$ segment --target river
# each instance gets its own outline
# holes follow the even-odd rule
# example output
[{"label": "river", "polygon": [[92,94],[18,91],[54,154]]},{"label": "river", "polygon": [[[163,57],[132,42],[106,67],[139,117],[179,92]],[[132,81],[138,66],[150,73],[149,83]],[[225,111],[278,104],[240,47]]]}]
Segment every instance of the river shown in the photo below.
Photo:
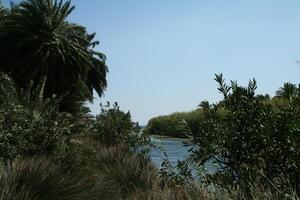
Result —
[{"label": "river", "polygon": [[[155,147],[151,148],[150,155],[150,157],[153,163],[159,168],[160,168],[163,161],[166,157],[166,156],[173,166],[176,165],[177,161],[180,160],[180,161],[184,160],[188,158],[189,154],[188,150],[192,147],[191,143],[190,146],[186,146],[186,144],[189,144],[188,140],[184,139],[175,138],[169,137],[153,136],[153,134],[150,138]],[[210,162],[208,162],[205,166],[205,167],[209,173],[214,173],[217,169],[216,165]],[[197,172],[195,164],[190,167],[192,168],[194,173],[198,173]]]}]

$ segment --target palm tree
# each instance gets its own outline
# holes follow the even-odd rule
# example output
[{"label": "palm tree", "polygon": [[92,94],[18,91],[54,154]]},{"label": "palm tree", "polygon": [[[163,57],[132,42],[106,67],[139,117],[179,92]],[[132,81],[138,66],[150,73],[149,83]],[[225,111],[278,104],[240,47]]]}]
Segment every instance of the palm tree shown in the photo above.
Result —
[{"label": "palm tree", "polygon": [[5,72],[11,76],[21,88],[26,88],[32,80],[34,88],[45,78],[45,98],[55,95],[60,96],[73,96],[69,94],[78,88],[75,88],[81,83],[81,89],[87,91],[78,92],[81,96],[80,101],[92,99],[93,89],[101,96],[107,84],[106,79],[107,68],[104,55],[92,49],[99,43],[97,41],[93,41],[95,34],[88,34],[84,27],[73,23],[69,23],[66,19],[74,9],[70,1],[63,2],[63,0],[26,0],[17,5],[12,7],[9,14],[2,18],[0,25],[0,70]]},{"label": "palm tree", "polygon": [[298,89],[295,84],[289,83],[291,82],[287,82],[285,83],[284,83],[283,87],[280,87],[280,89],[276,91],[276,96],[279,97],[285,98],[289,100],[290,101],[292,101],[293,98],[297,96],[298,90]]},{"label": "palm tree", "polygon": [[203,109],[204,110],[209,110],[211,107],[210,103],[206,100],[202,101],[201,102],[198,106],[198,107]]},{"label": "palm tree", "polygon": [[59,99],[51,98],[44,99],[43,90],[45,82],[41,81],[35,89],[32,88],[32,82],[26,90],[23,89],[18,86],[13,79],[10,78],[7,74],[0,72],[0,105],[1,109],[6,108],[11,106],[13,107],[20,106],[29,108],[31,110],[36,110],[38,109],[42,111],[45,111],[45,109],[49,109],[49,106],[54,106],[58,107],[58,105]]},{"label": "palm tree", "polygon": [[32,81],[26,89],[26,90],[22,88],[19,87],[13,79],[6,74],[1,72],[0,73],[0,105],[3,106],[14,105],[14,106],[18,105],[27,106],[33,109],[48,105],[49,103],[53,103],[53,106],[57,101],[58,103],[60,99],[54,98],[50,98],[44,99],[44,89],[45,79],[43,82],[43,80],[38,84],[36,88],[32,88],[33,84],[33,82]]}]

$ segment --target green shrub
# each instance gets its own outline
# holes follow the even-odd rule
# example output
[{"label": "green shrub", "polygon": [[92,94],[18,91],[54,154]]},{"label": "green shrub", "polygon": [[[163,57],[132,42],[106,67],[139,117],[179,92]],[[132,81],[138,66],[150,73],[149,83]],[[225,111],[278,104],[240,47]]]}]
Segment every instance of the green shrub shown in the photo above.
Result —
[{"label": "green shrub", "polygon": [[43,99],[43,95],[44,81],[41,81],[36,90],[31,90],[30,85],[26,91],[18,87],[12,79],[3,73],[0,73],[0,160],[11,160],[18,156],[30,156],[38,154],[48,155],[56,148],[56,146],[67,141],[70,134],[70,129],[72,125],[69,120],[71,116],[64,113],[59,112],[58,104],[59,100],[54,98]]},{"label": "green shrub", "polygon": [[70,134],[70,124],[68,123],[67,116],[58,112],[55,107],[49,105],[43,109],[37,109],[19,104],[7,105],[9,104],[3,104],[0,108],[0,158],[3,160],[12,159],[18,156],[30,156],[38,154],[46,155],[50,153],[55,149],[57,145],[66,141]]},{"label": "green shrub", "polygon": [[[199,129],[192,133],[193,137],[193,142],[197,147],[192,150],[194,159],[201,165],[204,165],[207,161],[212,160],[218,163],[221,171],[211,176],[209,180],[224,186],[229,186],[233,184],[238,184],[246,196],[254,195],[251,191],[251,185],[259,178],[260,187],[267,187],[272,190],[281,191],[283,195],[290,192],[288,188],[295,188],[299,191],[300,164],[299,159],[300,155],[299,119],[300,119],[299,110],[300,106],[297,96],[287,99],[278,105],[275,100],[267,100],[255,95],[256,85],[256,80],[250,81],[247,87],[238,86],[233,80],[229,86],[225,84],[221,74],[214,79],[219,83],[219,91],[223,94],[224,100],[218,104],[203,110],[203,117],[199,124]],[[275,97],[278,98],[286,98],[284,97]]]},{"label": "green shrub", "polygon": [[146,135],[141,133],[141,129],[138,124],[132,121],[130,112],[125,113],[121,110],[117,103],[115,103],[111,106],[109,102],[104,106],[101,105],[101,110],[100,114],[96,116],[96,119],[93,128],[93,132],[96,138],[102,143],[108,145],[125,144],[133,148],[138,149],[143,146],[149,143],[149,139]]},{"label": "green shrub", "polygon": [[188,165],[188,161],[180,161],[178,160],[176,165],[174,166],[172,166],[171,162],[167,159],[165,159],[162,163],[160,171],[160,177],[162,185],[166,185],[170,187],[172,187],[178,185],[184,185],[192,183],[194,181],[191,170],[190,169]]}]

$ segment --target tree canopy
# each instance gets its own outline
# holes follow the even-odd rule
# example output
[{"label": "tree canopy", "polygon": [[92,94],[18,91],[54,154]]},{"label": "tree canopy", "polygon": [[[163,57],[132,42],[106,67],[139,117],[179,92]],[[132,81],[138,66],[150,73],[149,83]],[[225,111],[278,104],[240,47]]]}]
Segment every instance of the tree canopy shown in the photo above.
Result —
[{"label": "tree canopy", "polygon": [[6,73],[13,78],[20,87],[25,88],[33,81],[33,88],[38,86],[41,81],[45,81],[44,93],[45,97],[60,96],[64,97],[65,105],[69,104],[70,101],[77,101],[92,100],[94,89],[100,97],[107,86],[106,77],[108,69],[105,63],[106,58],[104,54],[97,52],[94,48],[100,43],[94,40],[95,33],[89,34],[84,26],[73,23],[67,21],[67,18],[74,9],[70,1],[44,0],[26,0],[17,5],[13,5],[6,15],[1,18],[0,23],[0,70]]}]

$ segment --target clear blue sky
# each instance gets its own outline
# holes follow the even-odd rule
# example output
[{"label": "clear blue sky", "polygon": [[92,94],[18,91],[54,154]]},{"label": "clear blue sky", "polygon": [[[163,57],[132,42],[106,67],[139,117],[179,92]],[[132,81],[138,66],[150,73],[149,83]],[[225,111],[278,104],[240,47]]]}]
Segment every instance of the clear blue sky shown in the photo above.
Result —
[{"label": "clear blue sky", "polygon": [[217,92],[216,84],[213,80],[214,73],[224,73],[226,80],[233,79],[245,85],[249,79],[255,77],[258,82],[258,92],[272,94],[286,81],[300,83],[300,68],[296,61],[300,59],[300,0],[295,0],[176,0],[72,0],[76,8],[70,16],[70,20],[86,26],[89,32],[96,32],[101,45],[98,49],[107,55],[107,62],[110,71],[108,75],[108,87],[104,97],[100,99],[96,98],[94,104],[90,107],[94,114],[99,112],[99,102],[118,101],[123,110],[130,110],[134,119],[144,125],[151,117],[168,114],[177,111],[188,111],[194,109],[200,101],[205,99],[214,102],[220,100],[222,96]]}]

